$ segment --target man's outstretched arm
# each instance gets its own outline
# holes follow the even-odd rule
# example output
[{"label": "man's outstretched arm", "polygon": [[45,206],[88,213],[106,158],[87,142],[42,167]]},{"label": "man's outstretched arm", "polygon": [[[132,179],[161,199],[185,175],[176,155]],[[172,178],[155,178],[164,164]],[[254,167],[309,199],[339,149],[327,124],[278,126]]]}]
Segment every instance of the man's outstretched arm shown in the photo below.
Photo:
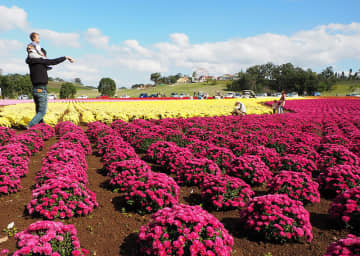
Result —
[{"label": "man's outstretched arm", "polygon": [[70,62],[74,62],[72,58],[63,56],[65,57],[62,57],[54,59],[50,59],[34,58],[28,58],[26,61],[27,64],[43,64],[48,66],[51,65],[55,65],[59,64],[68,59]]}]

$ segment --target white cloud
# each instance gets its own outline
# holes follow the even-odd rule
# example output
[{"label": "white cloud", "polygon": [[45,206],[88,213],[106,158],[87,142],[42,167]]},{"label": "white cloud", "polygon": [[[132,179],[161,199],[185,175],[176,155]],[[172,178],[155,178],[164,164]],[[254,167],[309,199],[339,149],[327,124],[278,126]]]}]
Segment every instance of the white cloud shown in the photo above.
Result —
[{"label": "white cloud", "polygon": [[9,30],[18,28],[21,29],[26,29],[28,25],[27,18],[27,13],[22,9],[18,7],[14,6],[9,8],[5,6],[0,6],[0,30]]},{"label": "white cloud", "polygon": [[85,33],[85,40],[95,47],[103,49],[107,49],[109,46],[109,37],[102,34],[102,33],[99,29],[95,28],[89,28]]},{"label": "white cloud", "polygon": [[16,40],[4,40],[0,39],[0,56],[3,56],[8,55],[15,51],[22,49],[24,49],[24,53],[25,53],[25,49],[24,44]]},{"label": "white cloud", "polygon": [[38,30],[33,30],[40,34],[41,38],[51,41],[55,46],[62,47],[67,47],[78,48],[80,45],[80,41],[79,43],[80,38],[80,34],[76,33],[63,33],[50,30],[46,29],[36,29]]}]

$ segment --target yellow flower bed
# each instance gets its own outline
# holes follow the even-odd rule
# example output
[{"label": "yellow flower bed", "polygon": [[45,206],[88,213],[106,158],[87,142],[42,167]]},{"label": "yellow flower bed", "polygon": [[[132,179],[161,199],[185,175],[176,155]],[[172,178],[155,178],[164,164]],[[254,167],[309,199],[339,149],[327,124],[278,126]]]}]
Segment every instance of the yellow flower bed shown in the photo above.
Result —
[{"label": "yellow flower bed", "polygon": [[[275,100],[275,98],[260,98],[258,99],[237,99],[215,100],[158,100],[136,101],[92,102],[82,102],[76,101],[49,103],[47,113],[44,119],[45,122],[53,126],[60,121],[70,121],[76,124],[92,122],[96,120],[106,123],[110,123],[114,120],[119,119],[126,121],[130,121],[138,118],[149,119],[172,118],[181,117],[185,118],[198,116],[203,117],[230,115],[234,108],[235,101],[239,101],[246,105],[247,114],[264,114],[271,113],[272,109],[264,105],[264,102]],[[24,103],[15,105],[5,106],[0,109],[0,126],[14,127],[21,126],[25,126],[31,120],[35,113],[33,103]]]}]

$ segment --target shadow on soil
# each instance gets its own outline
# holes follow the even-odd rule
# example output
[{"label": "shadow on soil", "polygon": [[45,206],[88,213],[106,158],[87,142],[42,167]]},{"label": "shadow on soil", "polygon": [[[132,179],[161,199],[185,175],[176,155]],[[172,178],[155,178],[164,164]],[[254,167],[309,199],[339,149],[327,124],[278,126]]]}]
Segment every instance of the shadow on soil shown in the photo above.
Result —
[{"label": "shadow on soil", "polygon": [[137,251],[138,246],[136,240],[137,242],[137,239],[138,233],[132,233],[126,237],[120,247],[120,255],[123,256],[138,256],[139,254],[138,249]]},{"label": "shadow on soil", "polygon": [[312,212],[310,214],[310,221],[312,225],[313,226],[318,228],[321,230],[340,230],[341,228],[342,227],[327,214]]}]

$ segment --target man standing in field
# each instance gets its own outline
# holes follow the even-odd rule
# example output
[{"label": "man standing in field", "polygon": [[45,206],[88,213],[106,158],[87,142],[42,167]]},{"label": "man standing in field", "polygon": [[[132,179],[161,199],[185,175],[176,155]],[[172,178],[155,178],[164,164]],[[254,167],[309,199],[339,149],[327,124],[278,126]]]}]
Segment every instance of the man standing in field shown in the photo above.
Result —
[{"label": "man standing in field", "polygon": [[[27,126],[27,129],[39,123],[43,123],[43,117],[45,116],[47,108],[47,95],[48,73],[47,75],[48,66],[56,65],[68,59],[72,63],[75,61],[70,57],[62,57],[54,59],[38,58],[30,58],[30,53],[34,50],[34,46],[30,43],[27,47],[28,56],[26,62],[29,66],[31,82],[32,82],[33,86],[32,94],[34,99],[35,104],[36,114]],[[40,35],[37,33],[31,33],[30,36],[31,40],[39,45],[40,39]],[[45,51],[42,49],[43,53]]]}]

